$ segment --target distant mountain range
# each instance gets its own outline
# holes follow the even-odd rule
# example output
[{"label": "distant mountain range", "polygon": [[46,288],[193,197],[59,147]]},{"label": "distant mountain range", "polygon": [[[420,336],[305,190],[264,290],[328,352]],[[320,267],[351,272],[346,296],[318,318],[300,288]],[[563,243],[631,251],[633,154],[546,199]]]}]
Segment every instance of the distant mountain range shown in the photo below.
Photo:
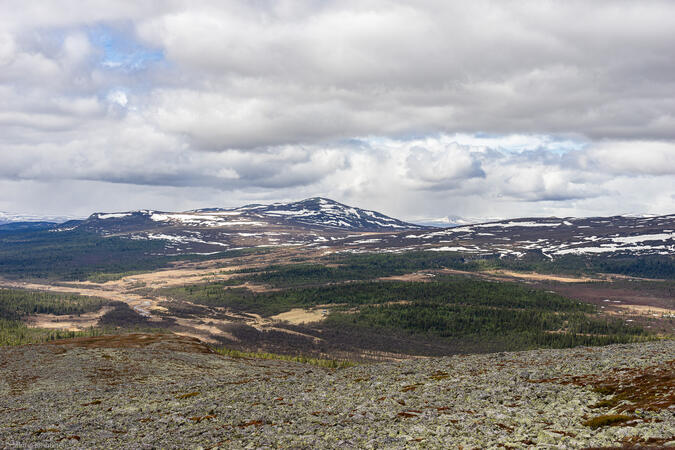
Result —
[{"label": "distant mountain range", "polygon": [[0,211],[0,225],[15,223],[40,223],[44,224],[49,223],[58,224],[73,219],[72,217],[62,216],[39,215],[25,214],[14,214]]},{"label": "distant mountain range", "polygon": [[270,246],[295,246],[349,252],[399,252],[413,250],[452,251],[479,256],[520,257],[534,254],[551,259],[567,255],[675,255],[675,215],[655,216],[623,216],[584,218],[522,218],[439,228],[405,222],[377,212],[350,206],[325,198],[315,197],[292,203],[253,204],[235,208],[211,208],[180,212],[168,212],[148,210],[96,213],[84,220],[72,220],[57,225],[50,222],[13,222],[0,226],[0,230],[30,230],[49,229],[53,232],[78,231],[93,232],[103,236],[118,236],[136,240],[163,241],[166,254],[209,254],[234,249]]}]

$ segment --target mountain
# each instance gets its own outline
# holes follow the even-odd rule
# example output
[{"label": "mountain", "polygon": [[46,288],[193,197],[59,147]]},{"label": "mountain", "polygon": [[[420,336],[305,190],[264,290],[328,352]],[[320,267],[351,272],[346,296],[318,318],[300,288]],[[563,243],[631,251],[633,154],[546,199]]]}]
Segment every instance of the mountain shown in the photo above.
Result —
[{"label": "mountain", "polygon": [[[623,216],[580,218],[522,218],[425,231],[416,231],[381,237],[376,245],[382,248],[406,250],[421,249],[440,251],[453,251],[480,256],[521,257],[530,254],[537,254],[550,259],[571,255],[675,255],[675,215],[658,216]],[[344,243],[349,245],[349,239]]]},{"label": "mountain", "polygon": [[22,214],[14,214],[0,211],[0,225],[19,222],[22,223],[33,223],[37,222],[58,224],[71,219],[71,217],[63,216],[44,215]]},{"label": "mountain", "polygon": [[424,218],[416,219],[415,223],[422,225],[439,228],[446,228],[466,225],[493,222],[503,219],[499,217],[473,217],[455,216],[449,215],[451,216],[432,218]]},{"label": "mountain", "polygon": [[309,228],[362,231],[418,230],[430,228],[401,221],[376,212],[348,206],[326,198],[315,197],[296,202],[288,203],[276,203],[268,205],[254,204],[232,209],[216,208],[209,208],[177,213],[146,210],[118,213],[94,213],[82,226],[89,227],[106,224],[105,226],[138,225],[142,223],[175,224],[200,227],[227,227],[277,225]]},{"label": "mountain", "polygon": [[374,211],[348,206],[326,198],[316,197],[292,203],[277,203],[269,205],[250,205],[235,209],[230,211],[245,212],[271,219],[281,220],[291,224],[343,229],[370,231],[417,229],[429,228],[395,219]]},{"label": "mountain", "polygon": [[36,222],[30,221],[24,222],[12,222],[4,223],[0,224],[0,231],[32,231],[48,229],[56,227],[58,224],[54,222],[46,222],[40,221]]},{"label": "mountain", "polygon": [[675,255],[675,215],[653,216],[626,216],[575,218],[538,217],[512,219],[439,228],[408,223],[376,212],[342,204],[326,198],[316,197],[290,203],[255,204],[234,208],[211,208],[182,212],[164,212],[148,210],[93,214],[83,222],[71,221],[52,231],[73,229],[98,233],[103,236],[120,236],[138,240],[164,241],[166,254],[213,253],[234,249],[267,246],[297,246],[347,252],[400,252],[412,250],[451,251],[482,257],[521,258],[535,256],[551,260],[568,255],[604,256]]},{"label": "mountain", "polygon": [[220,252],[225,250],[266,246],[297,246],[320,247],[330,242],[335,242],[365,233],[374,233],[429,230],[433,228],[405,222],[374,211],[349,206],[326,198],[315,197],[296,202],[265,205],[255,204],[234,208],[208,208],[182,212],[170,212],[147,210],[105,213],[99,212],[80,222],[72,221],[55,228],[55,232],[76,230],[96,233],[103,236],[119,236],[137,240],[149,240],[164,241],[167,254],[199,253],[204,254]]}]

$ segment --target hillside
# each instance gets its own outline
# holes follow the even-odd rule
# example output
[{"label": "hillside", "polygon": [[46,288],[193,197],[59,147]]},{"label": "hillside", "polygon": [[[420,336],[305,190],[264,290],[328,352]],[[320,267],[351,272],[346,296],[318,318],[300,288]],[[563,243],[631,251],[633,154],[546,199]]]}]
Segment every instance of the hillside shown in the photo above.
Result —
[{"label": "hillside", "polygon": [[425,227],[407,223],[375,212],[347,206],[324,198],[312,198],[294,203],[266,205],[252,205],[231,209],[209,209],[180,213],[165,213],[150,211],[138,211],[123,213],[94,214],[75,228],[107,235],[126,235],[133,239],[167,241],[167,248],[182,253],[199,250],[221,251],[232,246],[247,247],[258,245],[297,245],[327,248],[343,248],[349,251],[399,251],[418,250],[451,251],[481,256],[499,256],[519,259],[534,254],[550,259],[572,256],[634,256],[675,254],[675,215],[638,217],[626,216],[584,218],[522,218],[446,228]]},{"label": "hillside", "polygon": [[176,225],[190,227],[225,228],[279,226],[297,226],[308,228],[331,230],[366,231],[382,231],[423,229],[427,227],[401,221],[375,211],[366,210],[342,204],[333,200],[318,197],[314,197],[300,201],[288,203],[276,203],[268,205],[255,204],[234,208],[208,208],[182,212],[167,212],[147,210],[106,213],[95,213],[76,227],[104,232],[111,226],[120,230],[127,228],[148,226],[153,223],[157,226]]},{"label": "hillside", "polygon": [[[17,242],[21,242],[20,259],[35,246],[40,255],[57,252],[60,261],[69,259],[73,252],[64,254],[64,242],[85,243],[87,259],[117,261],[128,256],[132,248],[136,253],[132,270],[165,266],[162,257],[200,258],[219,258],[224,252],[279,247],[292,247],[324,253],[369,253],[423,251],[455,252],[473,259],[497,258],[523,262],[531,270],[555,261],[559,270],[576,271],[587,266],[597,271],[655,278],[675,278],[675,215],[653,216],[623,216],[580,218],[521,218],[445,228],[426,227],[402,221],[379,213],[342,204],[325,198],[316,197],[296,202],[265,205],[257,204],[228,209],[211,208],[182,212],[140,211],[96,213],[83,221],[70,221],[57,226],[50,224],[11,224],[0,228],[0,252]],[[31,265],[40,265],[40,258],[36,255]],[[4,257],[10,265],[14,254]],[[99,256],[103,249],[113,253]]]},{"label": "hillside", "polygon": [[217,355],[195,340],[167,335],[136,335],[117,337],[86,338],[31,346],[0,348],[0,441],[11,447],[36,445],[54,448],[171,447],[196,447],[393,448],[416,447],[449,448],[604,447],[630,445],[659,447],[673,445],[675,344],[671,341],[562,350],[544,350],[412,360],[364,365],[343,369],[325,369],[304,364],[271,360],[233,358]]},{"label": "hillside", "polygon": [[[675,255],[675,215],[643,217],[623,216],[584,218],[521,218],[425,231],[416,231],[383,236],[370,246],[403,250],[416,249],[429,249],[437,251],[452,251],[477,255],[494,255],[503,257],[520,258],[529,254],[537,254],[548,259],[554,259],[566,256],[612,256]],[[349,245],[351,241],[346,239],[345,244]]]}]

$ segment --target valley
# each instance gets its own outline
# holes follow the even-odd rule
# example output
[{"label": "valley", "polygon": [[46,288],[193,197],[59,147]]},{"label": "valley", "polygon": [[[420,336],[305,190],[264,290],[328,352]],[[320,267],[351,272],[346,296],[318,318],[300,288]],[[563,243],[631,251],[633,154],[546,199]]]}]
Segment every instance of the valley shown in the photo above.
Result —
[{"label": "valley", "polygon": [[[234,346],[243,350],[269,350],[265,344],[252,345],[226,331],[227,327],[236,324],[252,328],[266,335],[270,331],[298,336],[306,336],[309,341],[316,341],[316,337],[285,326],[304,326],[322,323],[335,308],[344,308],[343,304],[320,304],[303,308],[295,308],[265,317],[243,311],[234,311],[221,307],[205,307],[185,300],[170,299],[160,290],[168,288],[225,281],[237,276],[235,266],[224,269],[203,268],[169,269],[131,276],[99,284],[88,282],[78,283],[70,282],[63,285],[48,285],[4,282],[2,286],[53,292],[70,293],[124,302],[135,312],[147,319],[146,326],[161,326],[180,334],[196,337],[211,344]],[[570,298],[576,298],[595,305],[599,308],[598,315],[610,318],[617,317],[626,322],[633,322],[663,335],[672,335],[675,330],[674,322],[675,310],[672,298],[668,292],[655,293],[646,297],[640,290],[623,289],[607,287],[618,281],[599,281],[588,283],[585,279],[563,278],[566,281],[550,280],[528,285],[540,289],[555,292]],[[29,326],[54,329],[62,328],[74,331],[83,331],[97,324],[97,320],[113,307],[104,306],[98,311],[88,315],[64,316],[49,314],[30,315],[25,321]],[[429,282],[436,276],[442,276],[448,271],[442,270],[414,274],[388,277],[390,281]],[[463,275],[498,282],[513,282],[514,277],[497,275],[493,272],[476,272]],[[259,293],[276,290],[263,284],[253,284],[246,282],[245,289]],[[275,350],[291,353],[306,352],[308,348],[301,346]],[[362,352],[357,351],[349,357],[359,359]],[[144,291],[143,295],[136,293],[140,288]],[[121,321],[118,325],[123,328],[126,324]]]},{"label": "valley", "polygon": [[[571,346],[593,342],[626,342],[674,335],[675,327],[673,235],[675,216],[577,219],[520,219],[442,229],[421,227],[318,197],[290,204],[254,205],[226,210],[217,208],[183,213],[134,212],[93,214],[89,219],[50,226],[42,230],[0,231],[0,250],[6,270],[0,273],[0,287],[104,299],[101,309],[84,314],[29,313],[21,319],[27,327],[81,333],[144,330],[160,330],[198,338],[207,343],[243,351],[271,352],[356,360],[377,360],[473,352],[525,349],[540,346]],[[528,337],[495,313],[528,314],[537,332]],[[401,321],[407,313],[419,318],[433,312],[431,322]],[[572,312],[580,302],[588,306],[581,316]],[[512,295],[531,299],[524,305],[513,303]],[[548,319],[535,318],[547,313],[552,301],[556,306]],[[498,304],[485,304],[485,294],[499,300]],[[470,322],[455,331],[447,331],[466,319]],[[599,257],[589,246],[608,250]],[[56,258],[63,262],[55,267],[47,261]]]}]

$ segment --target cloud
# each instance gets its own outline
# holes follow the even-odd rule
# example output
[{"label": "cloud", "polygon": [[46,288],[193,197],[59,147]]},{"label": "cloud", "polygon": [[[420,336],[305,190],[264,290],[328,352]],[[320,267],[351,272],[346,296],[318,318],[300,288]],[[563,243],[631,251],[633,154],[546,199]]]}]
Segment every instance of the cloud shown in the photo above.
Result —
[{"label": "cloud", "polygon": [[[596,164],[597,155],[606,151],[603,146],[573,144],[564,152],[554,140],[550,149],[540,146],[546,139],[533,136],[478,137],[445,135],[405,140],[367,136],[359,140],[331,146],[288,145],[251,150],[226,150],[219,152],[185,151],[187,141],[165,136],[130,112],[121,128],[103,131],[96,129],[76,143],[18,147],[7,155],[0,170],[0,178],[20,183],[35,182],[80,186],[86,182],[105,192],[114,191],[113,185],[120,185],[120,192],[129,192],[125,209],[152,207],[159,209],[176,209],[167,193],[182,189],[188,197],[198,191],[207,196],[193,201],[192,206],[225,206],[251,202],[297,199],[313,195],[323,195],[408,218],[437,216],[441,214],[481,216],[563,215],[667,211],[673,201],[669,193],[675,189],[672,175],[651,173],[662,161],[663,154],[654,153],[655,160],[649,162],[649,151],[643,155],[641,165],[630,170]],[[163,203],[152,206],[145,192],[149,187]],[[93,202],[89,210],[104,208]],[[490,146],[459,143],[473,141]],[[523,146],[538,148],[524,151]]]},{"label": "cloud", "polygon": [[[675,160],[675,60],[670,56],[675,42],[675,4],[669,1],[627,2],[573,0],[564,2],[478,0],[470,3],[432,1],[220,2],[134,2],[64,1],[54,5],[29,0],[3,3],[0,10],[0,178],[13,193],[32,186],[4,209],[38,208],[46,203],[29,196],[50,195],[49,184],[75,189],[83,186],[106,195],[120,188],[130,206],[181,198],[180,206],[200,202],[199,195],[216,204],[288,199],[320,194],[405,216],[456,215],[504,215],[619,212],[623,207],[668,212],[675,208],[672,197],[658,190],[673,191]],[[95,202],[94,194],[81,201]]]},{"label": "cloud", "polygon": [[675,143],[671,142],[657,141],[603,141],[594,145],[589,151],[578,155],[578,166],[586,170],[596,170],[601,173],[641,176],[646,175],[675,175]]},{"label": "cloud", "polygon": [[479,158],[466,146],[461,146],[453,143],[437,151],[431,151],[424,148],[412,148],[406,160],[409,178],[421,181],[425,187],[430,188],[442,189],[454,186],[467,179],[478,177],[485,177]]},{"label": "cloud", "polygon": [[[203,111],[213,111],[195,130],[197,136],[207,137],[218,124],[231,124],[237,130],[241,119],[255,121],[259,132],[244,128],[242,132],[216,135],[224,145],[242,145],[247,136],[256,146],[262,136],[277,143],[310,138],[418,132],[473,132],[578,133],[594,138],[672,138],[672,99],[657,94],[673,88],[668,74],[675,64],[667,55],[675,37],[671,19],[675,5],[665,2],[617,7],[614,2],[511,2],[477,1],[470,5],[453,3],[328,2],[319,7],[310,1],[295,9],[253,6],[177,11],[139,22],[139,35],[145,42],[164,49],[167,58],[201,82],[217,88],[208,92],[179,90],[185,106],[171,123]],[[314,134],[302,133],[298,128],[317,130]],[[161,97],[174,97],[169,89]],[[222,109],[214,107],[215,102],[225,105]],[[327,116],[335,119],[326,125]]]},{"label": "cloud", "polygon": [[126,107],[128,103],[128,99],[126,93],[120,90],[115,90],[108,93],[107,100],[112,104],[117,105],[121,107]]}]

